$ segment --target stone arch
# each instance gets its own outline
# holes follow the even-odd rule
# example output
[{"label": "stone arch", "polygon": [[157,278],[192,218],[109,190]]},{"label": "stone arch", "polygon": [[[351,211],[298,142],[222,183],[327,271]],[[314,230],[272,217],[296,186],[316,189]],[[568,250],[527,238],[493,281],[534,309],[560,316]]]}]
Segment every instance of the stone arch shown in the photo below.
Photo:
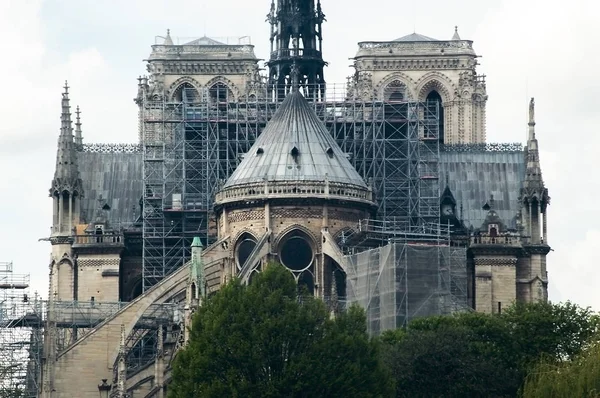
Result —
[{"label": "stone arch", "polygon": [[280,244],[282,239],[287,235],[294,230],[298,230],[304,233],[309,236],[312,240],[314,244],[316,249],[318,250],[320,249],[319,244],[320,240],[314,234],[314,233],[304,226],[299,224],[292,224],[280,232],[273,243],[273,248],[278,248]]},{"label": "stone arch", "polygon": [[170,100],[175,100],[176,94],[184,85],[188,85],[195,89],[199,97],[201,87],[200,83],[191,77],[187,76],[183,76],[174,81],[169,87],[168,90]]},{"label": "stone arch", "polygon": [[376,98],[382,100],[384,99],[383,94],[383,90],[389,85],[395,81],[400,81],[406,88],[405,95],[405,99],[409,100],[415,98],[414,88],[417,86],[417,82],[409,76],[401,72],[393,72],[378,82],[374,89]]},{"label": "stone arch", "polygon": [[[231,246],[231,253],[235,264],[238,270],[241,270],[243,263],[249,256],[256,246],[258,239],[254,233],[248,229],[244,229],[237,234]],[[253,245],[249,244],[254,241]]]},{"label": "stone arch", "polygon": [[216,85],[220,83],[227,86],[230,96],[232,96],[232,101],[237,101],[240,96],[239,90],[233,82],[225,77],[220,75],[214,77],[207,82],[205,86],[210,93],[211,88]]},{"label": "stone arch", "polygon": [[437,71],[433,71],[426,74],[419,79],[416,84],[417,100],[420,101],[424,101],[429,93],[435,90],[440,94],[444,103],[451,101],[453,99],[456,88],[452,81],[445,75]]}]

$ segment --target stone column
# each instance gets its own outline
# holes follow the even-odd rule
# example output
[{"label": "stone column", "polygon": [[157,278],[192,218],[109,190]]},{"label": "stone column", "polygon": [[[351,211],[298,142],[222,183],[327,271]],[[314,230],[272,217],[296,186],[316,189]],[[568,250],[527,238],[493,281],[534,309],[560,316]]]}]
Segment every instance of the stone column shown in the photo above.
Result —
[{"label": "stone column", "polygon": [[56,232],[62,232],[63,211],[63,200],[61,200],[62,193],[59,193],[58,198],[58,221],[57,226],[58,224],[58,231]]},{"label": "stone column", "polygon": [[544,210],[543,215],[543,242],[544,244],[548,244],[547,229],[547,210]]},{"label": "stone column", "polygon": [[68,234],[70,235],[72,234],[73,222],[73,197],[71,193],[68,194],[69,209],[69,213],[68,218],[69,216],[68,225]]}]

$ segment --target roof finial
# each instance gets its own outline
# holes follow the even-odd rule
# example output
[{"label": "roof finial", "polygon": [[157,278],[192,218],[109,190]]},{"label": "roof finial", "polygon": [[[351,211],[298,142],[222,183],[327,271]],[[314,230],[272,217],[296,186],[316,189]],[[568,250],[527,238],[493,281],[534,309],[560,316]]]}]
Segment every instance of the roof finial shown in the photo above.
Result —
[{"label": "roof finial", "polygon": [[454,34],[452,38],[452,40],[461,40],[461,39],[458,33],[458,27],[456,24]]},{"label": "roof finial", "polygon": [[535,138],[535,104],[534,97],[532,97],[529,104],[529,135],[528,139],[530,140],[534,140]]},{"label": "roof finial", "polygon": [[173,45],[173,42],[170,35],[170,29],[167,29],[167,34],[165,38],[164,39],[163,45]]},{"label": "roof finial", "polygon": [[68,89],[69,91],[68,81],[66,80],[65,79],[64,94],[68,96]]}]

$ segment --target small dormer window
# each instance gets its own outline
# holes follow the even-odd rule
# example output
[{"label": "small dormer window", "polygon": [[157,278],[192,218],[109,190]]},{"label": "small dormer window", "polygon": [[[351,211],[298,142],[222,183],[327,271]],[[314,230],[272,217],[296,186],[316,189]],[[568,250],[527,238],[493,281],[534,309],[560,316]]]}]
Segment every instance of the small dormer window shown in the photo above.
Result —
[{"label": "small dormer window", "polygon": [[498,235],[498,225],[496,224],[489,224],[488,227],[488,233],[490,236],[491,237],[497,237]]},{"label": "small dormer window", "polygon": [[104,225],[100,224],[96,225],[95,224],[94,230],[96,235],[102,235],[104,231]]}]

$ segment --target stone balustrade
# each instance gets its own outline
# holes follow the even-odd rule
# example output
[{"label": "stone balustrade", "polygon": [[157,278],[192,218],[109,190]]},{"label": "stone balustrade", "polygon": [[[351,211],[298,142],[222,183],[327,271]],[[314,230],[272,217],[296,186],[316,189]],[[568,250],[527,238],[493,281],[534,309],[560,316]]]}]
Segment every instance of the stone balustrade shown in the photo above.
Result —
[{"label": "stone balustrade", "polygon": [[257,182],[225,188],[216,194],[215,203],[221,204],[243,200],[248,200],[264,198],[299,197],[304,196],[314,198],[350,200],[372,204],[374,200],[373,190],[343,183],[311,181],[269,181],[267,182]]},{"label": "stone balustrade", "polygon": [[74,247],[79,246],[104,245],[119,246],[123,246],[124,242],[123,234],[119,233],[103,233],[105,234],[75,235],[73,237],[73,243]]},{"label": "stone balustrade", "polygon": [[471,245],[497,245],[517,247],[521,245],[520,240],[518,236],[511,235],[489,236],[475,236],[471,237]]}]

